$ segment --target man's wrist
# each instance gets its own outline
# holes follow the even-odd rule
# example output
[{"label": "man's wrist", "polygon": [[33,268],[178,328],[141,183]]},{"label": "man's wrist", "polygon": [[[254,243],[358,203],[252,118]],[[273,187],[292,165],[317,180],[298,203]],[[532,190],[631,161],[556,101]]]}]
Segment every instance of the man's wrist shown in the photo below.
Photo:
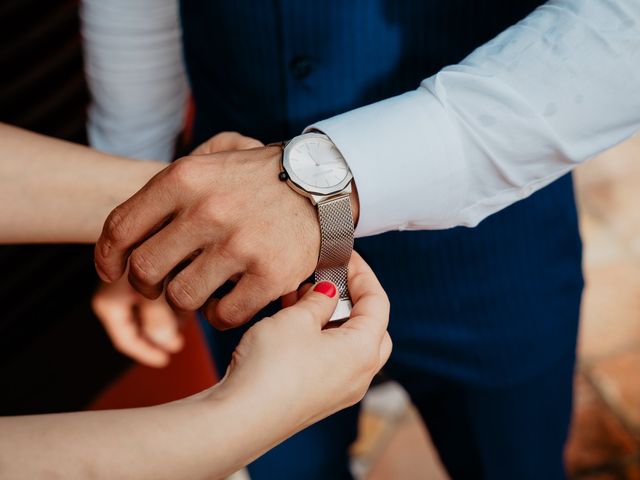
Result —
[{"label": "man's wrist", "polygon": [[[357,187],[356,187],[355,178],[351,183],[351,189],[350,200],[353,220],[354,228],[357,227],[360,215],[360,205]],[[304,133],[318,133],[325,134],[325,132],[321,130],[314,128],[310,127],[305,129]],[[330,139],[333,144],[334,143],[332,139]],[[348,160],[347,163],[348,166]]]}]

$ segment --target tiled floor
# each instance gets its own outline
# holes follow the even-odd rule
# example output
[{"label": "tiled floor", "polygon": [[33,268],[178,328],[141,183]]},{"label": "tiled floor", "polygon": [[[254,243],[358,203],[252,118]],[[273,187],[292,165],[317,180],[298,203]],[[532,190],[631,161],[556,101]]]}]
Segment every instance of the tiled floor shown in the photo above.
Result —
[{"label": "tiled floor", "polygon": [[[579,168],[575,176],[581,215],[581,227],[585,248],[584,266],[587,286],[584,294],[573,427],[566,451],[567,468],[573,480],[640,480],[640,137],[624,144]],[[428,440],[428,434],[398,386],[386,384],[373,390],[366,399],[361,424],[361,435],[352,452],[354,471],[359,478],[369,480],[440,480],[447,479]]]}]

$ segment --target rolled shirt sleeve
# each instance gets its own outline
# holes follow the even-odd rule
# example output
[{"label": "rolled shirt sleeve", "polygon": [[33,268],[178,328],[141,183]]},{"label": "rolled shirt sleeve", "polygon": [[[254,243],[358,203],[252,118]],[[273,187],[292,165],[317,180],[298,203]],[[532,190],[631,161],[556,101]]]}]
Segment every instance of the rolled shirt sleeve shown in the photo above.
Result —
[{"label": "rolled shirt sleeve", "polygon": [[475,226],[484,218],[549,184],[582,162],[621,142],[640,130],[640,3],[636,0],[556,0],[541,6],[527,17],[475,51],[459,64],[448,67],[422,82],[417,90],[321,121],[309,127],[325,132],[341,151],[352,170],[359,194],[360,218],[356,233],[359,237],[393,230],[442,229],[457,226]]},{"label": "rolled shirt sleeve", "polygon": [[83,0],[81,11],[82,30],[84,43],[86,76],[92,95],[92,103],[89,110],[88,133],[90,144],[95,148],[110,153],[144,159],[168,161],[173,158],[176,138],[183,126],[188,90],[182,55],[181,34],[177,0]]}]

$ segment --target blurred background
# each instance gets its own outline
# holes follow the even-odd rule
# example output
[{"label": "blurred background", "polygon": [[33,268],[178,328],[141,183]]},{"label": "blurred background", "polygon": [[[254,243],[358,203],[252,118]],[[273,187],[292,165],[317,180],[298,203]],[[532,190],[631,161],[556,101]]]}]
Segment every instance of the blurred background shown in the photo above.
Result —
[{"label": "blurred background", "polygon": [[[158,370],[136,366],[115,351],[90,308],[90,298],[97,284],[90,246],[0,246],[0,304],[0,377],[3,381],[0,415],[7,415],[147,405],[178,398],[207,387],[215,381],[206,346],[194,321],[186,327],[186,347],[166,369]],[[583,304],[573,428],[566,452],[567,467],[572,479],[640,479],[640,284],[640,137],[620,146],[579,168],[576,174],[582,233],[585,246],[584,265],[587,284]],[[79,143],[85,142],[85,108],[88,97],[83,75],[76,1],[3,0],[0,4],[0,72],[0,121]],[[359,440],[352,446],[353,469],[358,478],[374,480],[445,479],[426,432],[401,388],[389,382],[374,387],[365,400]]]}]

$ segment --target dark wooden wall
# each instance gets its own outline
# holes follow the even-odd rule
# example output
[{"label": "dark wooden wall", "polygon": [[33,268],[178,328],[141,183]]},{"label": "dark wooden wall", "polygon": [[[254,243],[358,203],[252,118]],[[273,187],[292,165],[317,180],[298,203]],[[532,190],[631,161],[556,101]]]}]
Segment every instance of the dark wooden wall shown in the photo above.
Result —
[{"label": "dark wooden wall", "polygon": [[[101,326],[90,310],[89,300],[97,283],[90,246],[58,245],[44,246],[0,246],[0,415],[61,411],[81,409],[112,379],[129,363],[114,351]],[[81,42],[79,33],[77,1],[61,0],[1,0],[0,5],[0,121],[45,134],[81,143],[85,142],[85,112],[89,97],[83,76]]]}]

